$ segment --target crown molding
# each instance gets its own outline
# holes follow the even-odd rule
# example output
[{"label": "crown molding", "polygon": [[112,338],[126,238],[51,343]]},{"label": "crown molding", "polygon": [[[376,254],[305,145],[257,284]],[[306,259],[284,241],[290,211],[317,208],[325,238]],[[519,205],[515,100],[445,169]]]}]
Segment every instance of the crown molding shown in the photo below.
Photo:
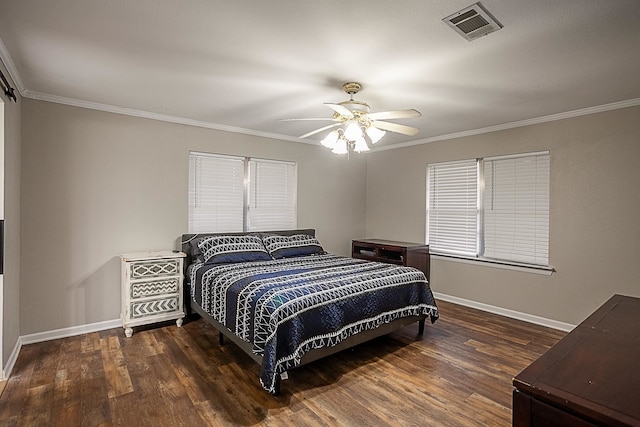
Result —
[{"label": "crown molding", "polygon": [[56,103],[83,108],[148,119],[180,124],[229,132],[273,139],[314,144],[314,142],[306,141],[291,136],[259,131],[226,125],[167,115],[134,109],[121,107],[54,95],[30,91],[26,90],[23,95],[26,98]]},{"label": "crown molding", "polygon": [[[211,129],[279,140],[283,140],[314,145],[320,145],[319,141],[301,139],[297,137],[231,126],[139,110],[98,103],[25,90],[21,90],[22,96],[28,98],[118,114],[167,122]],[[486,127],[437,136],[401,143],[373,148],[371,152],[383,151],[397,149],[440,141],[460,138],[499,131],[566,119],[640,105],[640,98],[633,99],[597,106],[529,119]]]},{"label": "crown molding", "polygon": [[20,94],[23,96],[25,89],[19,74],[18,73],[10,54],[1,38],[0,39],[0,59],[5,66],[9,75],[9,77],[13,82],[17,88]]},{"label": "crown molding", "polygon": [[[33,99],[124,115],[198,127],[267,138],[316,145],[320,145],[319,141],[301,139],[297,137],[248,129],[168,115],[98,103],[25,90],[20,90],[23,97]],[[426,138],[418,140],[373,148],[371,152],[383,151],[397,149],[440,141],[466,137],[538,124],[566,119],[640,105],[640,98],[633,99],[545,116],[481,128]]]},{"label": "crown molding", "polygon": [[[33,99],[124,115],[217,130],[266,138],[316,145],[320,145],[319,141],[302,139],[292,136],[254,130],[162,114],[98,103],[32,91],[25,89],[14,63],[6,47],[0,37],[0,58],[6,67],[10,77],[23,97]],[[640,105],[640,97],[627,100],[545,116],[481,128],[441,135],[407,142],[372,148],[371,152],[383,151],[397,149],[440,141],[466,137],[560,120]]]},{"label": "crown molding", "polygon": [[549,122],[572,118],[587,115],[640,105],[640,98],[633,99],[617,102],[566,112],[508,123],[481,128],[426,138],[418,140],[386,146],[377,147],[371,150],[372,152],[383,151],[425,144],[440,141],[459,138],[522,127]]}]

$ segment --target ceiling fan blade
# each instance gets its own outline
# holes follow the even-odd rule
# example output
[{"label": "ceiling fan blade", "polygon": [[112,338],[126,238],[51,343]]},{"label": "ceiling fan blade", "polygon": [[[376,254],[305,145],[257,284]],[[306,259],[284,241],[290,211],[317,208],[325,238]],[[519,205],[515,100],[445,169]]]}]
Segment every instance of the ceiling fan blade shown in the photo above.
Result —
[{"label": "ceiling fan blade", "polygon": [[372,125],[380,129],[410,136],[414,136],[419,132],[418,128],[403,125],[399,124],[381,121],[373,121]]},{"label": "ceiling fan blade", "polygon": [[372,120],[389,119],[395,119],[417,117],[421,117],[421,113],[414,109],[408,109],[406,110],[389,111],[383,112],[379,112],[367,114],[367,117]]},{"label": "ceiling fan blade", "polygon": [[342,105],[338,104],[326,103],[323,105],[326,105],[337,113],[343,116],[348,118],[352,118],[353,117],[353,113],[348,109]]},{"label": "ceiling fan blade", "polygon": [[327,117],[325,118],[293,118],[277,119],[280,121],[337,121],[337,119],[331,117]]},{"label": "ceiling fan blade", "polygon": [[321,132],[338,126],[342,124],[340,123],[335,123],[330,125],[322,127],[313,131],[312,131],[300,136],[299,138],[306,138]]}]

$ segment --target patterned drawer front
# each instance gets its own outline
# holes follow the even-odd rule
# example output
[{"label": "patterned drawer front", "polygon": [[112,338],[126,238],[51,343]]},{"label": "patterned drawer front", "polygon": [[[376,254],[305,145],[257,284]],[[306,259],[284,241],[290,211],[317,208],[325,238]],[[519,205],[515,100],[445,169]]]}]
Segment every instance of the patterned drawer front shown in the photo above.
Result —
[{"label": "patterned drawer front", "polygon": [[141,302],[131,303],[130,307],[131,309],[131,318],[133,319],[156,315],[159,314],[173,312],[178,310],[178,296],[168,298]]},{"label": "patterned drawer front", "polygon": [[177,293],[179,289],[179,278],[172,278],[172,279],[152,281],[137,283],[132,283],[130,290],[132,299],[136,299],[153,296],[166,294]]},{"label": "patterned drawer front", "polygon": [[131,263],[130,270],[131,279],[137,279],[151,277],[177,275],[181,273],[179,267],[179,261],[174,259],[168,260],[149,261],[141,262],[135,262]]}]

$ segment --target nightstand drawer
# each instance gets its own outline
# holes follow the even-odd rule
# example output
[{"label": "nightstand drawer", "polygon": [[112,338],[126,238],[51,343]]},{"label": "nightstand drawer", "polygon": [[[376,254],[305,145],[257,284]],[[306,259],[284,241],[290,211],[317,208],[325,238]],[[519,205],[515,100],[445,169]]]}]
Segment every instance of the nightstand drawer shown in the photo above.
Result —
[{"label": "nightstand drawer", "polygon": [[131,292],[130,296],[132,300],[156,296],[160,295],[175,294],[180,290],[179,282],[179,278],[172,278],[172,279],[138,282],[132,283],[130,287]]},{"label": "nightstand drawer", "polygon": [[130,263],[130,276],[131,280],[155,277],[177,275],[181,275],[180,266],[180,261],[176,259],[169,259],[167,260],[154,260]]},{"label": "nightstand drawer", "polygon": [[179,296],[178,295],[160,299],[130,303],[130,315],[132,319],[135,319],[152,316],[165,313],[169,313],[177,311],[179,306]]}]

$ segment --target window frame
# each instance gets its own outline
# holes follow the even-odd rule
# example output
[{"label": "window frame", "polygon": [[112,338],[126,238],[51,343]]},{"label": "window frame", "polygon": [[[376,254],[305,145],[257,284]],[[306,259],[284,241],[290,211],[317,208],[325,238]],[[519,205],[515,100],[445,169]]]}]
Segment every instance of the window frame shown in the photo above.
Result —
[{"label": "window frame", "polygon": [[[541,151],[519,154],[498,156],[433,163],[427,164],[426,225],[425,241],[429,243],[431,230],[430,225],[432,206],[431,207],[433,190],[430,180],[431,169],[435,166],[459,163],[474,160],[477,166],[477,197],[476,202],[478,209],[476,237],[477,253],[473,255],[439,250],[430,247],[431,252],[435,259],[442,259],[475,263],[489,266],[550,274],[554,271],[550,264],[549,254],[550,234],[549,228],[550,220],[550,201],[551,195],[550,188],[551,160],[549,151]],[[546,191],[547,202],[546,219],[546,264],[541,264],[510,259],[495,258],[485,255],[486,228],[485,219],[485,161],[495,161],[521,158],[522,157],[546,156],[548,161],[546,181],[548,187]]]},{"label": "window frame", "polygon": [[[297,193],[298,167],[297,162],[293,161],[269,159],[194,151],[189,151],[189,157],[188,207],[188,233],[195,233],[209,232],[213,233],[236,232],[269,231],[270,230],[257,230],[252,228],[249,221],[249,213],[251,209],[250,201],[253,187],[250,179],[254,179],[254,185],[260,185],[255,181],[257,177],[250,177],[251,163],[261,164],[264,163],[275,164],[279,164],[292,167],[292,182],[288,182],[291,193],[288,197],[291,201],[287,215],[289,219],[291,229],[297,229]],[[227,228],[223,229],[203,229],[193,224],[192,215],[192,207],[196,198],[198,197],[196,172],[192,169],[192,162],[196,162],[200,158],[215,158],[223,160],[226,159],[237,162],[242,161],[242,195],[238,191],[236,203],[241,200],[242,206],[242,223],[241,227],[231,229]],[[274,229],[289,229],[288,227],[284,227],[274,226]],[[240,182],[236,179],[236,185]],[[286,169],[291,171],[291,167]]]},{"label": "window frame", "polygon": [[[247,157],[245,165],[246,169],[245,178],[246,185],[245,194],[244,232],[249,232],[274,230],[297,229],[297,163],[292,161],[286,161]],[[253,176],[253,173],[259,174],[260,166],[267,167],[271,165],[275,165],[286,171],[285,175],[292,174],[294,179],[289,179],[285,176],[269,176],[270,179],[279,178],[282,189],[275,197],[283,201],[291,200],[290,209],[282,216],[280,224],[268,224],[268,221],[262,220],[258,217],[258,222],[267,225],[262,225],[254,226],[251,221],[255,214],[253,213],[257,208],[255,205],[264,199],[255,197],[254,188],[261,188],[263,187],[258,176]],[[262,216],[274,211],[273,208],[262,212]],[[251,165],[256,165],[255,170]],[[268,178],[263,178],[262,181],[266,180]]]},{"label": "window frame", "polygon": [[[433,228],[430,220],[432,213],[444,211],[453,215],[450,216],[444,215],[442,227],[444,229],[456,227],[457,230],[463,225],[462,233],[458,232],[453,235],[449,234],[447,239],[451,247],[454,240],[456,248],[441,249],[442,253],[454,256],[473,257],[477,255],[479,251],[478,243],[479,211],[478,201],[480,189],[478,187],[478,163],[476,158],[456,161],[435,163],[427,165],[427,208],[426,237],[425,241],[429,242]],[[461,182],[463,179],[467,184],[464,190],[459,186],[454,195],[447,193],[440,199],[440,190],[428,191],[434,187],[434,180],[442,181],[442,186],[450,188],[452,184]],[[470,204],[469,192],[474,195],[475,201]],[[473,170],[473,182],[469,182],[469,177]],[[429,209],[433,205],[438,205],[438,209]],[[468,238],[473,235],[473,242]],[[440,234],[435,238],[440,240]],[[476,230],[471,234],[470,229]]]}]

